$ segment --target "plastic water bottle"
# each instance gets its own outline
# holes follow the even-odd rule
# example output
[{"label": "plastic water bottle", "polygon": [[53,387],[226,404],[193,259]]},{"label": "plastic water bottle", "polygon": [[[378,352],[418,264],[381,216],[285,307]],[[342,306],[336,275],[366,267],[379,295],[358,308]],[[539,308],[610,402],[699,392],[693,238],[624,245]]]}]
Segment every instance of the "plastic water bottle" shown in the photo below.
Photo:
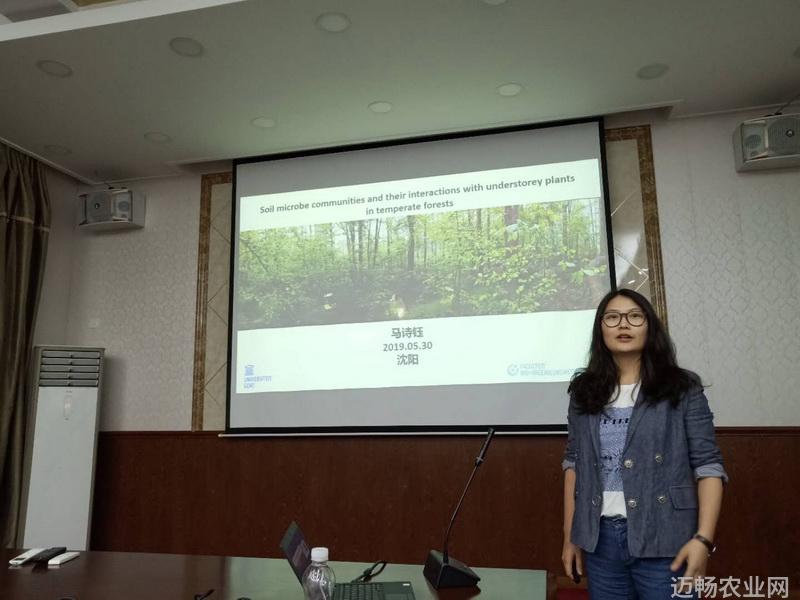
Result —
[{"label": "plastic water bottle", "polygon": [[335,574],[327,562],[329,558],[329,553],[328,548],[322,547],[314,547],[311,551],[311,563],[304,572],[302,583],[306,600],[332,600],[334,591],[335,581]]}]

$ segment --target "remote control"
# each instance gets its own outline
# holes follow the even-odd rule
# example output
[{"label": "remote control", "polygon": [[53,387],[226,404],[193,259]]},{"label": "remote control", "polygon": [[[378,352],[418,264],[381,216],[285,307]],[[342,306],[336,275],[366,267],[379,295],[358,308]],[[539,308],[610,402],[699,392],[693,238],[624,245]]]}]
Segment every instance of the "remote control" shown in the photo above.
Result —
[{"label": "remote control", "polygon": [[14,558],[9,561],[9,564],[13,566],[20,566],[26,563],[40,553],[46,549],[40,548],[33,548]]},{"label": "remote control", "polygon": [[48,566],[59,566],[79,556],[81,552],[75,551],[69,551],[61,554],[53,558],[48,561]]},{"label": "remote control", "polygon": [[66,547],[53,547],[42,551],[31,559],[33,562],[42,563],[47,563],[51,559],[61,554],[66,552]]}]

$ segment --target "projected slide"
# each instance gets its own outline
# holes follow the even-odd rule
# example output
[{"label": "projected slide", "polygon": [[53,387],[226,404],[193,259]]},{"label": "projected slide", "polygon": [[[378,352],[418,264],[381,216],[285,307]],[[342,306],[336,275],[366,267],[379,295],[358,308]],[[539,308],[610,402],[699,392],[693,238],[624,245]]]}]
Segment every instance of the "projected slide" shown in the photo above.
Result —
[{"label": "projected slide", "polygon": [[609,288],[607,243],[605,238],[601,175],[598,158],[585,159],[241,196],[238,207],[238,260],[234,319],[235,362],[231,390],[238,395],[279,392],[568,381],[575,369],[584,363],[596,303]]}]

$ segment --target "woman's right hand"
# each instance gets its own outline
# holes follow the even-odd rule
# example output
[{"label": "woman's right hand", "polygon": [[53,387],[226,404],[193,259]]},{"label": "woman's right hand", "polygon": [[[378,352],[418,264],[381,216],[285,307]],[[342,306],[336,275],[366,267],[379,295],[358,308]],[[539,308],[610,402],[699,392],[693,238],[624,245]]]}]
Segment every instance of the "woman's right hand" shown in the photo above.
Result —
[{"label": "woman's right hand", "polygon": [[[571,579],[575,580],[575,574],[583,576],[583,560],[582,549],[571,542],[570,542],[568,538],[564,541],[562,552],[562,561],[565,572]],[[573,563],[577,571],[577,573],[573,573]]]}]

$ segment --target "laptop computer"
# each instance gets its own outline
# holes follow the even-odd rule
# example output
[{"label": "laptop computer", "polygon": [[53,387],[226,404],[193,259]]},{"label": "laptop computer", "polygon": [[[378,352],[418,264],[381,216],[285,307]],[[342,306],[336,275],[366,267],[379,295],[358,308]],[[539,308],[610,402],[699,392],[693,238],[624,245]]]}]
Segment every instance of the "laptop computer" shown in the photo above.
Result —
[{"label": "laptop computer", "polygon": [[[333,600],[415,600],[413,589],[410,582],[355,582],[353,583],[336,583],[334,591]],[[280,546],[297,578],[301,583],[303,574],[311,561],[310,555],[311,551],[299,526],[293,521],[289,526],[281,542]]]}]

